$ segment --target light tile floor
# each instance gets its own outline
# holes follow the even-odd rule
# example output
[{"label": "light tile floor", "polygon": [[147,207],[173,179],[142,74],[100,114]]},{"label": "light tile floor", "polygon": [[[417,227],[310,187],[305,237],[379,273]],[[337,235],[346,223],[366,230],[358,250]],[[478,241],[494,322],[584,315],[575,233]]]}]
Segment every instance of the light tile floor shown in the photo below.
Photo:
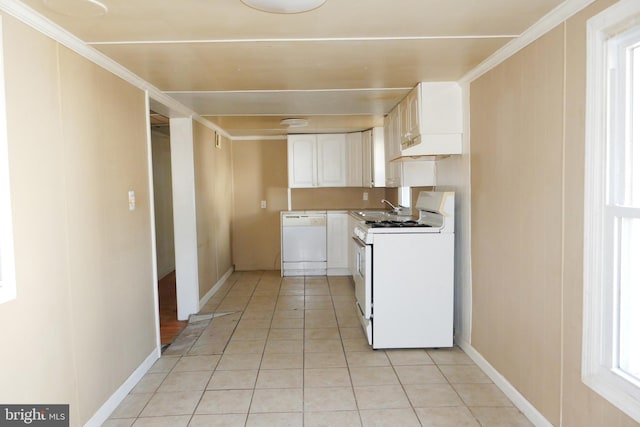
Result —
[{"label": "light tile floor", "polygon": [[335,426],[339,427],[360,426],[532,426],[529,421],[460,349],[371,350],[356,317],[353,283],[349,277],[280,277],[278,272],[235,272],[203,309],[201,313],[216,313],[214,319],[189,324],[103,425],[109,427],[138,426],[228,426]]}]

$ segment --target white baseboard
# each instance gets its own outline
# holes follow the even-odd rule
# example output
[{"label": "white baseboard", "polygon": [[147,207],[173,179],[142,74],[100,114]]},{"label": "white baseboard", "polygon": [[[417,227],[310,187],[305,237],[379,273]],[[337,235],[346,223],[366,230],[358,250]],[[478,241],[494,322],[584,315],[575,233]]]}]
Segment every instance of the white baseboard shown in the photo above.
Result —
[{"label": "white baseboard", "polygon": [[349,268],[327,268],[326,276],[351,276],[351,272]]},{"label": "white baseboard", "polygon": [[216,283],[200,300],[199,306],[200,311],[206,304],[221,287],[234,271],[234,267],[232,265],[227,271]]},{"label": "white baseboard", "polygon": [[521,394],[474,348],[468,342],[460,340],[455,342],[478,366],[514,404],[536,427],[552,427],[553,425]]},{"label": "white baseboard", "polygon": [[99,427],[104,423],[130,392],[161,355],[161,349],[156,347],[147,357],[115,392],[111,396],[86,423],[84,427]]}]

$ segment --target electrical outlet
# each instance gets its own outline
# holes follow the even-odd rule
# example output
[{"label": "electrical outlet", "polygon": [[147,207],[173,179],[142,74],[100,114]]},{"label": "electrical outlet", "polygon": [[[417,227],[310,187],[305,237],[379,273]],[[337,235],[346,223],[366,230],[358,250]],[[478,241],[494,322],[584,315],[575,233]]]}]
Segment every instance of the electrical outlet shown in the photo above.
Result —
[{"label": "electrical outlet", "polygon": [[262,209],[266,209],[267,205],[267,201],[265,200],[261,200],[260,205],[260,206]]},{"label": "electrical outlet", "polygon": [[363,192],[363,201],[368,201],[368,192],[364,191],[366,192]]},{"label": "electrical outlet", "polygon": [[136,208],[135,192],[132,190],[130,191],[128,191],[128,203],[129,209],[130,211],[134,211]]}]

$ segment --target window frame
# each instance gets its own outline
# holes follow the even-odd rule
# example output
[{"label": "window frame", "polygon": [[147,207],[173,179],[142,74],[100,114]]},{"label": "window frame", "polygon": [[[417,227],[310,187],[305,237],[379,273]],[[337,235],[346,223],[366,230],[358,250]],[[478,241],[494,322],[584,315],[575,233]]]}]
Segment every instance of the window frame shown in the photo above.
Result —
[{"label": "window frame", "polygon": [[2,20],[0,16],[0,304],[10,301],[16,298],[16,289],[15,266],[11,204],[9,176],[8,142],[6,112],[4,66]]},{"label": "window frame", "polygon": [[616,238],[615,225],[618,217],[628,217],[628,211],[609,200],[617,182],[616,169],[610,166],[620,159],[620,142],[609,144],[622,124],[619,110],[615,108],[625,90],[623,85],[616,84],[616,75],[610,68],[619,50],[627,41],[620,35],[637,26],[640,19],[640,3],[636,0],[623,0],[589,20],[587,24],[587,74],[585,174],[583,297],[583,331],[582,380],[585,384],[635,420],[640,422],[640,382],[618,369],[618,338],[616,334],[618,327],[618,287],[613,279],[618,270],[615,266],[614,245]]}]

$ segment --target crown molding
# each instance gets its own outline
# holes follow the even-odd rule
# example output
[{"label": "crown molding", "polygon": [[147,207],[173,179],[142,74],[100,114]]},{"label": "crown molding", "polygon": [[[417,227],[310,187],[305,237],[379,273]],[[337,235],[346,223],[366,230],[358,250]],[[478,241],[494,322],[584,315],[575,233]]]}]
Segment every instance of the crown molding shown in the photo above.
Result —
[{"label": "crown molding", "polygon": [[526,30],[522,34],[499,49],[473,69],[467,73],[458,81],[461,85],[470,83],[497,66],[551,30],[594,2],[596,0],[566,0],[555,8]]},{"label": "crown molding", "polygon": [[14,0],[0,0],[0,10],[17,19],[108,71],[128,82],[134,86],[146,92],[149,97],[166,106],[173,116],[190,117],[196,121],[230,139],[232,138],[226,131],[200,116],[198,114],[126,68],[92,47],[60,26],[54,23],[21,2]]}]

